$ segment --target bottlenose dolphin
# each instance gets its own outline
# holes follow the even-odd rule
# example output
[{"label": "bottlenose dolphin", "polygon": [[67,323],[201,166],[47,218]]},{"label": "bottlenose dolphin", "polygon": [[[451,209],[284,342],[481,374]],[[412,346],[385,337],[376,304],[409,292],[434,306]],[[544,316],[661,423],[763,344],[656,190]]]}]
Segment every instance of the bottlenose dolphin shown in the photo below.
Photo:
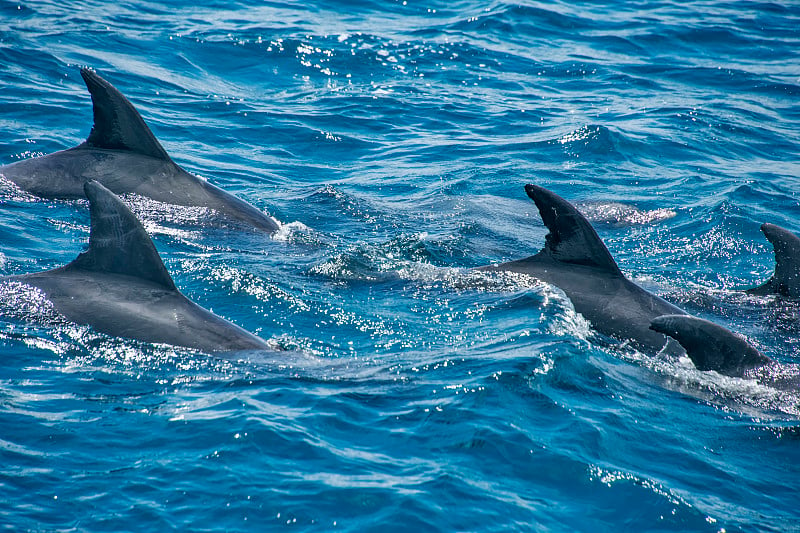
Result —
[{"label": "bottlenose dolphin", "polygon": [[785,364],[775,361],[761,353],[742,337],[712,322],[697,317],[684,315],[668,315],[655,318],[650,326],[653,330],[671,336],[680,343],[698,370],[705,371],[714,371],[723,375],[748,379],[754,379],[760,383],[782,390],[791,391],[800,390],[800,366],[793,364]]},{"label": "bottlenose dolphin", "polygon": [[545,247],[539,252],[529,258],[478,268],[487,271],[509,271],[527,274],[560,288],[572,302],[574,309],[586,318],[599,332],[622,341],[629,341],[636,348],[656,352],[666,348],[666,353],[677,354],[684,352],[674,341],[650,329],[651,321],[658,316],[686,314],[683,310],[652,294],[625,278],[601,239],[584,216],[567,201],[545,188],[530,184],[524,186],[527,194],[535,203],[542,219],[549,231],[545,239]]},{"label": "bottlenose dolphin", "polygon": [[790,298],[800,298],[800,238],[783,228],[773,224],[765,223],[760,228],[768,240],[773,245],[775,257],[775,268],[773,276],[763,284],[757,287],[746,290],[748,294],[762,295],[775,294]]},{"label": "bottlenose dolphin", "polygon": [[697,369],[703,371],[713,370],[724,375],[742,377],[750,370],[770,364],[772,360],[762,354],[742,337],[713,322],[693,316],[685,315],[666,315],[652,319],[651,329],[673,338],[681,344]]},{"label": "bottlenose dolphin", "polygon": [[75,147],[39,157],[23,160],[0,167],[0,174],[30,194],[49,199],[69,199],[82,198],[84,194],[83,184],[95,179],[116,194],[133,193],[171,204],[211,208],[223,216],[271,234],[278,229],[278,222],[253,206],[213,185],[183,170],[168,155],[132,104],[113,86],[92,70],[83,67],[80,72],[92,97],[94,124],[86,141]]},{"label": "bottlenose dolphin", "polygon": [[37,288],[44,293],[55,309],[70,321],[88,325],[106,334],[154,343],[162,343],[198,349],[209,353],[231,351],[269,349],[264,341],[187,299],[176,287],[146,231],[125,204],[110,191],[94,180],[83,185],[90,207],[91,226],[88,249],[66,266],[42,272],[0,278],[0,283],[19,282]]}]

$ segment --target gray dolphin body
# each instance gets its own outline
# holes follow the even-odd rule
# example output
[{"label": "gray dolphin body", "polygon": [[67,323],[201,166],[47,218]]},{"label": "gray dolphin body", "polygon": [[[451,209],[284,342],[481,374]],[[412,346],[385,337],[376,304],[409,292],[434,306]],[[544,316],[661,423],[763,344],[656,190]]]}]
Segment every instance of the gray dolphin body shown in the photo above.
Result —
[{"label": "gray dolphin body", "polygon": [[[734,377],[755,377],[762,381],[775,381],[774,377],[782,366],[761,353],[743,338],[712,322],[696,317],[685,315],[669,315],[654,318],[650,329],[670,336],[680,343],[696,367],[702,371],[715,371],[721,374]],[[773,224],[766,223],[761,226],[761,230],[774,247],[776,263],[774,274],[764,284],[746,291],[757,296],[774,294],[790,298],[800,298],[800,238],[785,229]],[[800,376],[795,375],[788,380],[782,379],[783,388],[800,389]]]},{"label": "gray dolphin body", "polygon": [[135,193],[164,203],[211,208],[222,216],[271,234],[279,228],[276,221],[255,207],[211,184],[183,170],[170,158],[131,103],[113,86],[94,72],[85,68],[80,71],[92,98],[94,124],[86,141],[75,147],[43,156],[20,161],[0,167],[0,174],[31,194],[50,199],[74,199],[84,197],[83,184],[95,179],[116,194]]},{"label": "gray dolphin body", "polygon": [[761,230],[769,241],[773,245],[775,257],[775,268],[773,276],[763,284],[757,287],[747,290],[748,294],[763,295],[775,294],[794,299],[800,298],[800,238],[783,228],[773,224],[766,223],[761,225]]},{"label": "gray dolphin body", "polygon": [[198,349],[209,353],[232,351],[269,349],[264,341],[187,299],[176,287],[147,233],[131,211],[112,192],[93,180],[85,184],[85,194],[90,203],[91,227],[88,249],[66,266],[43,272],[0,278],[0,282],[19,282],[40,289],[58,312],[73,322],[89,325],[106,334],[154,343],[162,343]]},{"label": "gray dolphin body", "polygon": [[534,201],[549,232],[545,239],[545,247],[538,253],[528,258],[479,268],[486,271],[509,271],[527,274],[560,288],[571,301],[576,311],[585,317],[599,332],[623,341],[628,340],[637,348],[657,352],[666,347],[667,353],[683,353],[677,344],[660,333],[650,329],[651,320],[662,315],[681,315],[687,313],[663,299],[648,292],[625,278],[607,249],[589,222],[567,201],[545,188],[530,184],[525,186],[526,193]]},{"label": "gray dolphin body", "polygon": [[655,318],[650,328],[676,339],[685,348],[687,356],[691,359],[697,369],[703,371],[715,371],[722,375],[756,380],[761,383],[781,390],[794,391],[800,390],[800,369],[798,365],[778,363],[761,353],[742,337],[714,323],[697,317],[685,315],[669,315]]},{"label": "gray dolphin body", "polygon": [[651,329],[676,339],[684,348],[697,369],[703,371],[713,370],[728,376],[743,377],[752,369],[771,364],[772,360],[762,354],[744,339],[723,327],[704,319],[687,315],[666,315],[653,319]]}]

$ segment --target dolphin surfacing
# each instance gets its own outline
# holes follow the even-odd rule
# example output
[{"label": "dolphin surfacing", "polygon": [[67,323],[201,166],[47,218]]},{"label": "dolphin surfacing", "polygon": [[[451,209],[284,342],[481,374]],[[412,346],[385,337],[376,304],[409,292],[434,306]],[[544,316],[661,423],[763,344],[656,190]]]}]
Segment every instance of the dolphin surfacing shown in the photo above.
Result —
[{"label": "dolphin surfacing", "polygon": [[684,348],[697,369],[701,371],[713,370],[721,374],[734,377],[744,377],[750,370],[770,364],[772,360],[762,354],[742,337],[711,321],[688,315],[666,315],[654,318],[650,328],[676,339]]},{"label": "dolphin surfacing", "polygon": [[752,379],[761,384],[783,391],[800,391],[800,365],[781,363],[770,358],[760,352],[743,337],[707,320],[687,315],[667,315],[654,319],[651,328],[674,338],[681,344],[697,369],[701,371],[713,371],[726,376],[745,379]]},{"label": "dolphin surfacing", "polygon": [[775,269],[773,275],[762,285],[747,290],[746,293],[763,296],[773,294],[795,299],[800,298],[800,238],[788,230],[774,224],[764,223],[760,228],[769,242],[773,245],[775,257]]},{"label": "dolphin surfacing", "polygon": [[39,157],[23,160],[0,167],[0,174],[27,192],[46,199],[74,199],[84,197],[83,184],[94,179],[116,194],[133,193],[169,204],[211,208],[225,218],[270,234],[276,232],[280,225],[271,217],[246,202],[183,170],[168,155],[132,104],[116,88],[93,71],[83,67],[80,72],[92,98],[94,123],[90,133],[84,142],[72,148]]},{"label": "dolphin surfacing", "polygon": [[683,315],[684,311],[661,298],[652,294],[625,278],[606,247],[587,219],[570,203],[543,187],[529,184],[525,186],[526,194],[534,201],[549,232],[545,239],[545,247],[539,252],[529,258],[478,268],[485,271],[509,271],[527,274],[560,288],[571,301],[576,311],[585,317],[597,331],[621,341],[628,341],[636,348],[656,352],[666,349],[668,353],[682,353],[682,349],[673,341],[662,334],[650,329],[651,320],[662,315]]},{"label": "dolphin surfacing", "polygon": [[40,289],[58,312],[71,321],[92,326],[96,330],[113,336],[124,337],[152,343],[161,343],[197,349],[208,353],[270,349],[263,340],[189,300],[176,287],[146,231],[125,204],[110,191],[94,180],[83,185],[90,204],[91,226],[88,249],[67,265],[48,271],[0,278],[0,282],[15,281]]}]

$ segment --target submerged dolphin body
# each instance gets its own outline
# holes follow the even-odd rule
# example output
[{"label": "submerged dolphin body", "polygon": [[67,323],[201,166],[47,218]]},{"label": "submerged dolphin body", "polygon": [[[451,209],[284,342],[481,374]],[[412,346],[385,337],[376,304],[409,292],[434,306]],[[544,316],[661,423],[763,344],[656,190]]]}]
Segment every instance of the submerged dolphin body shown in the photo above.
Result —
[{"label": "submerged dolphin body", "polygon": [[486,271],[509,271],[527,274],[560,288],[571,301],[576,311],[585,317],[599,332],[622,341],[629,341],[637,348],[657,352],[666,347],[669,353],[682,353],[681,348],[662,334],[650,329],[651,320],[662,315],[686,314],[682,310],[659,297],[652,294],[625,278],[607,249],[589,222],[567,201],[545,188],[530,184],[525,186],[526,193],[534,201],[549,232],[545,239],[545,246],[540,252],[528,258],[479,268]]},{"label": "submerged dolphin body", "polygon": [[95,179],[116,194],[133,193],[171,204],[211,208],[223,216],[271,234],[279,228],[274,219],[246,202],[187,172],[174,163],[133,106],[117,89],[93,71],[84,68],[80,71],[92,98],[94,122],[92,129],[86,141],[75,147],[39,157],[23,160],[0,167],[0,174],[31,194],[50,199],[74,199],[84,197],[83,184]]},{"label": "submerged dolphin body", "polygon": [[800,298],[800,238],[783,228],[773,224],[766,223],[761,225],[761,230],[769,241],[773,245],[775,257],[775,268],[773,276],[763,284],[757,287],[746,290],[748,294],[763,295],[775,294],[790,298]]},{"label": "submerged dolphin body", "polygon": [[231,351],[269,349],[264,341],[187,299],[176,287],[147,233],[131,211],[112,192],[93,180],[85,184],[85,194],[90,203],[91,227],[88,249],[66,266],[43,272],[0,278],[0,283],[17,282],[35,287],[42,291],[58,312],[73,322],[90,325],[98,331],[114,336],[125,337],[153,343],[162,343],[198,349],[209,353]]}]

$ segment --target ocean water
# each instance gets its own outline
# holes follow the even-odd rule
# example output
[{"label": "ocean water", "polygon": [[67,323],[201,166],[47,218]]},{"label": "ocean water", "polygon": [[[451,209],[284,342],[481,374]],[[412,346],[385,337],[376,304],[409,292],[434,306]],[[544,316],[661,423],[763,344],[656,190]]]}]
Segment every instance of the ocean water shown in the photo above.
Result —
[{"label": "ocean water", "polygon": [[[456,1],[190,2],[185,1],[0,2],[0,164],[75,146],[91,129],[91,103],[78,68],[92,66],[130,99],[177,163],[275,216],[284,225],[275,238],[194,222],[205,214],[130,197],[177,284],[193,300],[268,340],[281,351],[227,358],[110,337],[54,317],[35,320],[36,299],[0,294],[0,528],[9,531],[334,531],[800,531],[800,392],[697,371],[688,360],[672,360],[615,347],[595,333],[558,289],[526,277],[473,272],[472,267],[524,257],[541,249],[546,232],[523,184],[545,185],[583,209],[628,277],[689,311],[731,328],[790,369],[800,362],[800,304],[741,293],[770,276],[775,258],[758,225],[769,221],[800,233],[800,6],[795,2],[495,2]],[[5,184],[0,191],[0,274],[19,274],[63,266],[84,248],[89,231],[86,202],[42,201]]]}]

